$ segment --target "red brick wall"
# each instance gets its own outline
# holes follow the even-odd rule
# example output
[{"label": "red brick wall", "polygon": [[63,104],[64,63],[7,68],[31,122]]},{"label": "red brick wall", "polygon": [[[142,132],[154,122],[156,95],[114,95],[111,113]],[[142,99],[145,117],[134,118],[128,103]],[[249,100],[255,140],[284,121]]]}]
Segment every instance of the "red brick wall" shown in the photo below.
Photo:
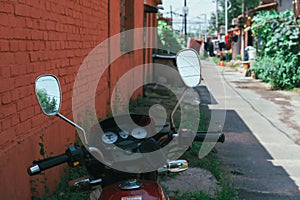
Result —
[{"label": "red brick wall", "polygon": [[[68,117],[72,118],[71,105],[72,88],[77,70],[85,57],[96,45],[108,37],[108,5],[107,0],[74,1],[66,0],[14,0],[0,1],[0,98],[1,104],[0,111],[0,175],[1,179],[0,188],[1,199],[30,199],[31,189],[30,178],[27,174],[26,170],[33,160],[41,157],[39,153],[39,142],[44,143],[48,154],[52,153],[57,154],[64,152],[66,144],[75,140],[75,129],[59,119],[54,117],[49,118],[43,115],[36,100],[34,92],[34,81],[39,74],[49,73],[57,75],[61,83],[63,96],[62,113]],[[62,167],[52,169],[46,172],[47,178],[46,185],[53,189],[55,181],[59,181],[59,176],[62,172]],[[100,109],[106,111],[106,101]],[[44,142],[39,138],[44,134]],[[39,181],[35,181],[38,185],[43,186]],[[102,90],[108,90],[105,86]]]},{"label": "red brick wall", "polygon": [[[77,71],[87,54],[99,43],[120,32],[120,2],[113,0],[91,0],[87,1],[79,0],[74,1],[68,0],[8,0],[0,2],[0,119],[0,189],[1,199],[30,199],[32,193],[31,188],[38,189],[41,196],[45,185],[41,183],[43,176],[29,177],[25,171],[34,159],[43,158],[39,153],[39,143],[44,143],[47,153],[56,155],[64,152],[66,144],[72,143],[76,138],[75,129],[58,118],[44,116],[39,107],[34,94],[34,81],[38,75],[48,73],[54,74],[59,78],[62,88],[63,100],[61,113],[72,119],[72,90]],[[119,78],[128,70],[143,63],[143,50],[122,56],[112,63],[102,78],[98,92],[101,96],[96,97],[98,117],[105,116],[108,109],[107,105],[112,89]],[[51,169],[45,172],[46,176],[46,185],[53,191],[64,166]],[[143,1],[135,0],[134,16],[135,15],[134,27],[143,27]],[[103,62],[109,62],[108,57],[103,55]],[[156,16],[152,15],[151,21],[156,21]],[[143,91],[139,90],[135,95],[139,95]],[[134,78],[141,79],[142,75]]]}]

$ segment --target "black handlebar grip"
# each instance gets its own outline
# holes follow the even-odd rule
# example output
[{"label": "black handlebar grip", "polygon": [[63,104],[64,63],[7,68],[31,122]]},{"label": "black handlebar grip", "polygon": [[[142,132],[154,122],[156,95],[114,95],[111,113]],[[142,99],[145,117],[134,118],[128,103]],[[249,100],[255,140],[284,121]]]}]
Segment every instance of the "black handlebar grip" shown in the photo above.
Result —
[{"label": "black handlebar grip", "polygon": [[36,174],[40,173],[40,172],[53,167],[59,165],[68,161],[68,156],[66,154],[62,154],[54,157],[50,157],[43,160],[38,161],[34,161],[32,166],[28,167],[27,171],[30,176],[36,175]]},{"label": "black handlebar grip", "polygon": [[225,135],[222,133],[211,133],[197,132],[196,137],[195,135],[194,141],[205,142],[203,141],[208,142],[217,142],[224,143],[225,139]]}]

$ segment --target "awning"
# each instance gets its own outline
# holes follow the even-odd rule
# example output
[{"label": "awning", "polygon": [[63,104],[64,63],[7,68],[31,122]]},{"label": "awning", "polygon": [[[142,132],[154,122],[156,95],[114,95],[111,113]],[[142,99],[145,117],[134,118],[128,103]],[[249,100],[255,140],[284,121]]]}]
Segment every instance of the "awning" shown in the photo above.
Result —
[{"label": "awning", "polygon": [[176,59],[176,55],[168,54],[163,54],[165,55],[159,54],[153,54],[152,56],[153,58],[166,59]]},{"label": "awning", "polygon": [[273,9],[277,10],[277,2],[273,2],[273,3],[264,4],[259,6],[254,9],[254,11],[269,10]]},{"label": "awning", "polygon": [[158,12],[158,8],[156,7],[145,4],[144,5],[144,12],[147,13],[157,13]]}]

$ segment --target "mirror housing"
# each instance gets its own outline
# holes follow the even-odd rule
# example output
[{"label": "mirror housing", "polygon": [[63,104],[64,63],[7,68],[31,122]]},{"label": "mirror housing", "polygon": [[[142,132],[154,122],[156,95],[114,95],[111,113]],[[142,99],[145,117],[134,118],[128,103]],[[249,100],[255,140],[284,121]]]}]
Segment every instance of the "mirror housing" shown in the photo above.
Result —
[{"label": "mirror housing", "polygon": [[56,76],[49,74],[47,75],[42,75],[37,78],[35,82],[35,89],[37,98],[40,106],[44,114],[48,116],[57,116],[59,117],[73,126],[82,131],[84,139],[85,144],[88,144],[88,142],[85,130],[80,126],[66,117],[60,114],[61,99],[61,91],[59,81]]},{"label": "mirror housing", "polygon": [[195,87],[200,84],[201,80],[201,64],[200,59],[198,54],[194,49],[188,48],[189,49],[184,49],[178,52],[176,58],[176,60],[178,71],[186,87],[191,88]]},{"label": "mirror housing", "polygon": [[59,82],[57,78],[53,75],[41,75],[36,79],[35,84],[35,90],[38,101],[41,108],[44,114],[48,116],[53,116],[59,114],[61,102],[61,91]]}]

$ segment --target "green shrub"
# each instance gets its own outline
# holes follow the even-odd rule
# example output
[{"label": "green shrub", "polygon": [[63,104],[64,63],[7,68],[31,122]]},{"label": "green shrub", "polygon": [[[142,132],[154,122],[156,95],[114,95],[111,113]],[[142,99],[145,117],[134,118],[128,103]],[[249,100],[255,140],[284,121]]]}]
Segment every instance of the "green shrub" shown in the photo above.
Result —
[{"label": "green shrub", "polygon": [[[300,82],[300,69],[298,64],[298,60],[297,56],[293,55],[289,55],[288,58],[282,58],[282,56],[275,58],[268,56],[258,59],[255,61],[254,66],[251,70],[255,74],[256,78],[260,79],[265,82],[270,83],[273,89],[292,89],[295,87],[299,86]],[[287,61],[284,60],[286,59]]]},{"label": "green shrub", "polygon": [[236,55],[236,59],[239,60],[243,59],[242,58],[242,56],[240,55]]},{"label": "green shrub", "polygon": [[256,44],[258,50],[259,56],[252,70],[255,73],[256,77],[271,84],[274,89],[291,89],[299,86],[300,80],[300,62],[298,45],[299,47],[299,21],[294,20],[292,11],[279,12],[273,11],[263,11],[253,18],[252,30],[257,39]]}]

